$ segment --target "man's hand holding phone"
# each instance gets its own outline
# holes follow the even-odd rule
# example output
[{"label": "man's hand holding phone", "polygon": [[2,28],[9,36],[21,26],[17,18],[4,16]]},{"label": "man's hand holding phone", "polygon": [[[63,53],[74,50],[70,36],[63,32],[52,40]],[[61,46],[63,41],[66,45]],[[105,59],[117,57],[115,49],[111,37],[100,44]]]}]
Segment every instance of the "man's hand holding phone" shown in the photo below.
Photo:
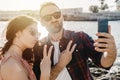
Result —
[{"label": "man's hand holding phone", "polygon": [[111,33],[111,28],[112,27],[108,26],[108,20],[106,19],[101,19],[103,20],[98,20],[98,33],[95,35],[99,37],[95,40],[94,47],[95,45],[95,50],[99,52],[110,52],[111,54],[112,50],[116,50],[116,47],[114,38],[111,34],[110,31]]},{"label": "man's hand holding phone", "polygon": [[[108,33],[108,20],[106,19],[99,19],[98,22],[98,32],[101,33]],[[100,47],[99,48],[103,49],[107,47],[107,43],[105,42],[100,42],[99,43],[104,45]],[[98,38],[103,39],[104,37],[104,39],[108,38],[103,35],[100,36],[98,36]],[[106,46],[105,47],[105,45],[106,45]]]},{"label": "man's hand holding phone", "polygon": [[117,52],[116,46],[114,38],[111,34],[111,26],[108,26],[107,23],[109,23],[105,20],[101,21],[98,21],[98,33],[95,35],[99,37],[95,40],[94,47],[95,45],[95,50],[99,52],[103,52],[103,54],[101,58],[101,65],[104,67],[110,67],[114,62],[116,58]]}]

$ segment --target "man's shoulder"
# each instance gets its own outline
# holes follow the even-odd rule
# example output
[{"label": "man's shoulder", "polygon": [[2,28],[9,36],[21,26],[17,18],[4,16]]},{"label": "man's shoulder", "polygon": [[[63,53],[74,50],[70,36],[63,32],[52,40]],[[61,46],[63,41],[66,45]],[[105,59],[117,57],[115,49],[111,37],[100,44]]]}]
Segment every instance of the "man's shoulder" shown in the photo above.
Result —
[{"label": "man's shoulder", "polygon": [[81,36],[86,35],[88,34],[82,31],[75,31],[69,30],[65,30],[64,32],[64,36],[70,37],[75,36],[83,37]]}]

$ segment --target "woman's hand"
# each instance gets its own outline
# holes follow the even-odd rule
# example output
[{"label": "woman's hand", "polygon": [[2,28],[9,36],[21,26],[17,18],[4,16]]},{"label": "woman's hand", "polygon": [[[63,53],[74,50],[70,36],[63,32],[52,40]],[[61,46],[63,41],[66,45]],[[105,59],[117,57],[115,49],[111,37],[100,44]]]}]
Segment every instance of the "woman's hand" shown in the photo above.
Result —
[{"label": "woman's hand", "polygon": [[44,46],[43,54],[43,58],[40,64],[41,75],[41,79],[39,80],[49,80],[51,69],[51,60],[50,59],[52,51],[53,46],[50,47],[48,53],[47,52],[47,45]]}]

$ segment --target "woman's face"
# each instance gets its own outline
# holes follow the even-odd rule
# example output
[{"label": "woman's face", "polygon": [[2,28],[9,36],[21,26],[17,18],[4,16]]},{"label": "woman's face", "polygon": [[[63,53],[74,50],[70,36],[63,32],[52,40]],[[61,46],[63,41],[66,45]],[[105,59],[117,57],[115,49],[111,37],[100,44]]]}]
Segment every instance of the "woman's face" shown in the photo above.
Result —
[{"label": "woman's face", "polygon": [[20,41],[22,41],[23,44],[25,48],[33,48],[38,39],[39,34],[38,33],[37,25],[38,24],[34,23],[30,25],[23,30],[21,34]]}]

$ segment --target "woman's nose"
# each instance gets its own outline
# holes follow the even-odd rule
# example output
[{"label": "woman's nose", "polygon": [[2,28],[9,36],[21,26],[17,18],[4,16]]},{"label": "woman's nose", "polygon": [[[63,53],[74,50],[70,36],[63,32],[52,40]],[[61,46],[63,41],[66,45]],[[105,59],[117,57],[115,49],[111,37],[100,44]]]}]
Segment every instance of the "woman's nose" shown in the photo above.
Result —
[{"label": "woman's nose", "polygon": [[36,32],[35,39],[38,40],[40,38],[41,34],[39,31],[37,34]]}]

